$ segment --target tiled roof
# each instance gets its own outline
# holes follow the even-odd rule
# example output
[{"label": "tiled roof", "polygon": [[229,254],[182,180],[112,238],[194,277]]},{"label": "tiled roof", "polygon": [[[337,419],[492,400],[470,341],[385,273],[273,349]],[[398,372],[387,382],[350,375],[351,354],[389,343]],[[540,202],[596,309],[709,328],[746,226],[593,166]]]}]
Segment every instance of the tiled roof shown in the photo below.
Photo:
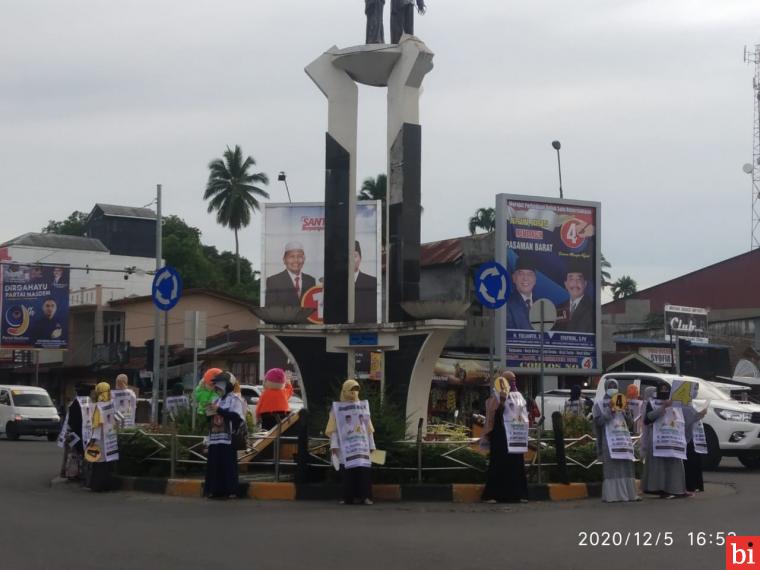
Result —
[{"label": "tiled roof", "polygon": [[156,213],[152,210],[148,208],[134,207],[97,203],[94,207],[100,209],[105,216],[124,217],[135,218],[152,219],[156,219]]},{"label": "tiled roof", "polygon": [[54,234],[52,233],[26,233],[0,245],[0,247],[13,246],[26,246],[59,249],[91,251],[108,252],[108,248],[98,239],[76,236]]}]

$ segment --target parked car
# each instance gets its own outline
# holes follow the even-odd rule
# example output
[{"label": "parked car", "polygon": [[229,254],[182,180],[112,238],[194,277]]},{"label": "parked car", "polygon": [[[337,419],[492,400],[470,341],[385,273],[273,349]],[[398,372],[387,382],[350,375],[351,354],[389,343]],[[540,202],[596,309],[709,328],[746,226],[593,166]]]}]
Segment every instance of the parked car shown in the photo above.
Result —
[{"label": "parked car", "polygon": [[[249,406],[251,414],[255,412],[255,407],[258,403],[259,398],[264,389],[263,385],[253,385],[241,384],[241,394],[245,399]],[[290,408],[292,412],[299,411],[305,407],[302,399],[294,394],[290,397],[289,402]]]},{"label": "parked car", "polygon": [[47,391],[42,388],[28,386],[0,385],[0,433],[5,433],[6,438],[10,440],[18,440],[21,435],[46,436],[49,441],[55,441],[60,431],[61,418]]},{"label": "parked car", "polygon": [[636,383],[642,394],[647,386],[656,386],[663,382],[671,385],[676,380],[686,380],[697,383],[699,387],[694,403],[697,409],[702,409],[709,402],[708,412],[703,420],[708,446],[708,454],[703,458],[704,466],[711,469],[718,467],[723,456],[736,456],[745,467],[753,469],[760,468],[760,405],[745,401],[733,400],[727,392],[718,388],[708,381],[699,378],[666,374],[611,373],[603,376],[597,388],[597,397],[601,397],[605,380],[609,378],[617,380],[620,391],[625,392],[629,384]]}]

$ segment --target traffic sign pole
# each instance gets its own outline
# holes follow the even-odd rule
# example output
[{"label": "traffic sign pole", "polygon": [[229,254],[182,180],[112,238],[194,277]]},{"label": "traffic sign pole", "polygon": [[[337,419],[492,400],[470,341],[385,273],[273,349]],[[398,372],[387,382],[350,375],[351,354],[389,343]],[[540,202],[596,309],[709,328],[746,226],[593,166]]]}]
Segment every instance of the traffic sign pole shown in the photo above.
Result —
[{"label": "traffic sign pole", "polygon": [[[157,306],[154,310],[154,322],[153,367],[152,390],[151,423],[158,424],[158,393],[160,385],[160,355],[161,351],[160,326],[160,312]],[[155,266],[157,272],[161,269],[162,261],[162,212],[161,208],[162,202],[162,186],[157,184],[156,209],[157,214],[155,242],[156,254]]]},{"label": "traffic sign pole", "polygon": [[[182,294],[182,281],[180,275],[174,268],[167,266],[158,270],[154,277],[152,288],[152,299],[157,311],[165,312],[164,321],[164,371],[163,385],[158,379],[158,373],[154,382],[155,419],[157,424],[157,415],[158,394],[163,386],[164,403],[168,395],[168,353],[169,347],[168,338],[169,334],[168,319],[168,312],[178,304]],[[157,354],[154,354],[154,371],[158,371],[160,361]],[[161,422],[166,423],[168,416],[168,408],[164,406]],[[160,331],[160,317],[158,317],[159,325]]]},{"label": "traffic sign pole", "polygon": [[540,369],[539,390],[541,398],[541,415],[538,428],[538,445],[537,449],[538,457],[538,483],[542,484],[541,453],[541,443],[543,428],[545,404],[544,397],[544,343],[545,321],[545,304],[541,301],[540,306]]},{"label": "traffic sign pole", "polygon": [[545,368],[544,341],[544,337],[547,325],[553,326],[557,319],[556,308],[552,302],[546,299],[540,299],[533,303],[529,314],[531,325],[540,335],[540,363],[539,391],[541,400],[541,414],[540,421],[538,425],[538,446],[537,450],[538,464],[538,482],[542,483],[541,456],[541,441],[545,416],[544,380]]},{"label": "traffic sign pole", "polygon": [[[491,261],[480,266],[474,276],[474,289],[476,297],[483,307],[490,309],[489,313],[492,326],[492,332],[490,336],[489,353],[489,376],[493,380],[494,372],[495,344],[496,330],[496,310],[504,306],[510,293],[510,278],[506,269],[497,262]],[[496,290],[492,290],[494,282],[499,286]],[[490,281],[492,287],[487,286]]]},{"label": "traffic sign pole", "polygon": [[168,369],[169,327],[169,311],[164,311],[164,360],[163,387],[163,401],[164,403],[162,413],[162,425],[166,426],[168,415],[168,408],[166,404],[168,395]]}]

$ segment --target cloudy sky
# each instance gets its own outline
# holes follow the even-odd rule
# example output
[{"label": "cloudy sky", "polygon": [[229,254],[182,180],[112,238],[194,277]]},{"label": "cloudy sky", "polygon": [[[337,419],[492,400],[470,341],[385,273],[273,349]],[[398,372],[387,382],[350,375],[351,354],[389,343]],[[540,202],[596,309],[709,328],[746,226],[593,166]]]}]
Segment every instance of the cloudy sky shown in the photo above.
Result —
[{"label": "cloudy sky", "polygon": [[[417,21],[417,33],[435,53],[435,70],[427,77],[420,111],[423,128],[423,241],[466,235],[468,216],[479,207],[492,206],[497,192],[553,196],[557,194],[556,156],[549,143],[561,139],[565,196],[603,202],[603,251],[613,265],[613,277],[630,273],[642,288],[750,249],[750,179],[740,168],[752,159],[752,69],[742,61],[743,45],[760,41],[760,10],[756,0],[428,0],[429,12]],[[97,202],[142,206],[152,200],[157,182],[165,187],[165,210],[202,229],[204,241],[226,250],[234,247],[233,233],[217,226],[201,200],[210,159],[220,156],[227,145],[239,144],[272,179],[269,189],[273,202],[287,199],[276,173],[285,169],[295,201],[322,200],[326,102],[302,69],[331,45],[342,47],[363,43],[365,26],[362,0],[122,0],[27,0],[5,3],[0,24],[0,185],[4,210],[0,241],[43,227],[48,219],[62,219],[75,209],[87,211]],[[363,87],[360,92],[359,179],[384,171],[385,112],[384,92]],[[241,252],[260,264],[259,215],[241,237]]]}]

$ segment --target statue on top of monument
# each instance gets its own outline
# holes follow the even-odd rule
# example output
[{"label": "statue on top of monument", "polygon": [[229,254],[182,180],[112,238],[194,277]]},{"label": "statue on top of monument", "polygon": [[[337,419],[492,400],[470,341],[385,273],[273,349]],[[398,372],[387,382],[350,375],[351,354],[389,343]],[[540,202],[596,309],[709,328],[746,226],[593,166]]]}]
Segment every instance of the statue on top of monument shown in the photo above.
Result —
[{"label": "statue on top of monument", "polygon": [[366,44],[385,44],[384,35],[383,16],[385,0],[365,0],[365,13],[367,17],[366,38]]},{"label": "statue on top of monument", "polygon": [[417,11],[421,14],[425,14],[426,8],[424,0],[391,0],[391,43],[398,44],[403,34],[414,35],[414,9],[416,2]]}]

